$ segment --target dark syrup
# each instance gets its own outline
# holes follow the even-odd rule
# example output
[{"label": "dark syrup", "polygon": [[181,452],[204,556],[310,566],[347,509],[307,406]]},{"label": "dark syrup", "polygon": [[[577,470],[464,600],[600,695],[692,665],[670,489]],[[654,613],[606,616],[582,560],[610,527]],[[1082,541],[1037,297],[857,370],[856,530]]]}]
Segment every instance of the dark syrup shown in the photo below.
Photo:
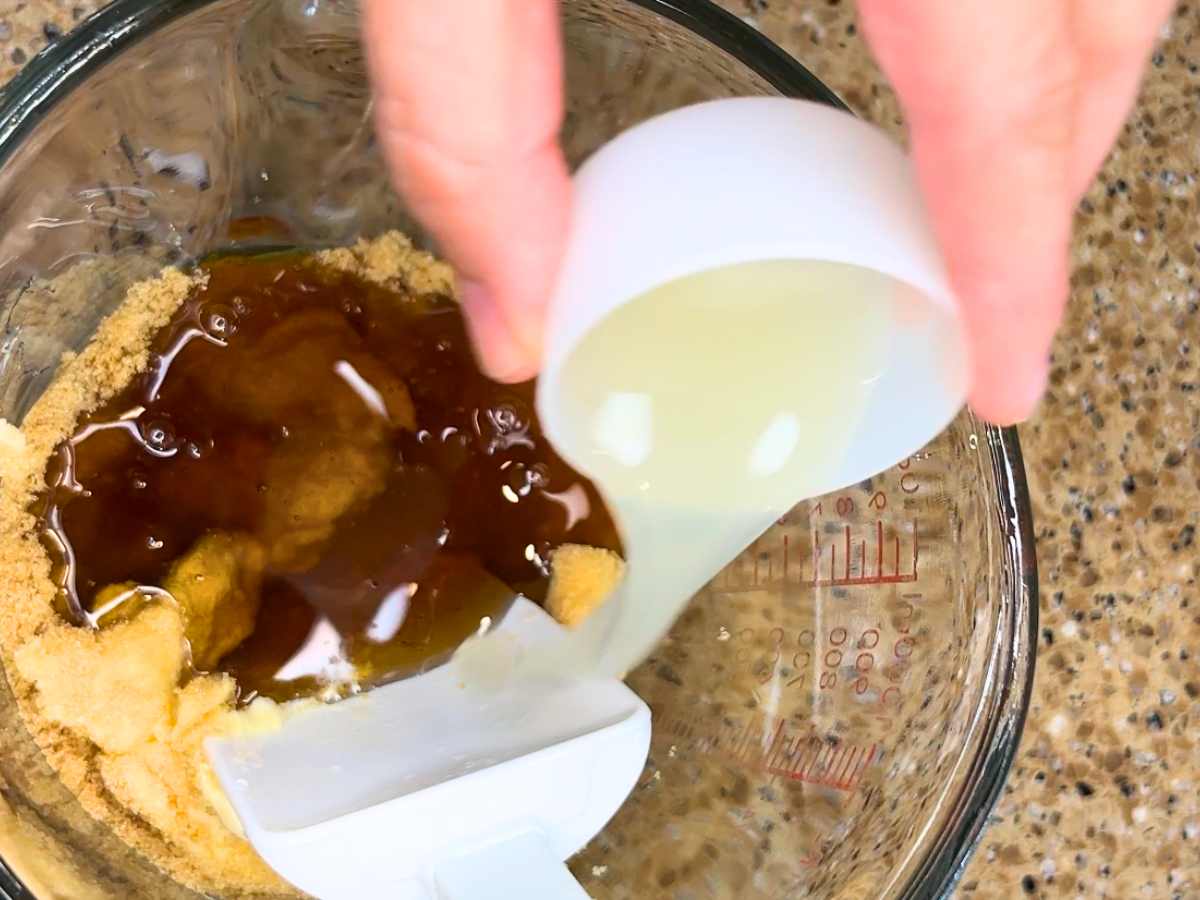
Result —
[{"label": "dark syrup", "polygon": [[546,594],[549,551],[566,541],[620,549],[615,527],[592,486],[562,461],[545,442],[534,415],[533,384],[501,386],[483,376],[474,362],[458,306],[446,297],[415,297],[315,267],[296,251],[254,256],[225,256],[204,262],[209,284],[190,298],[154,340],[150,369],[84,421],[57,454],[39,510],[64,613],[80,625],[96,622],[95,595],[106,586],[126,582],[161,587],[171,565],[208,532],[250,535],[263,546],[266,559],[254,632],[216,666],[238,678],[244,700],[259,694],[282,700],[316,693],[320,676],[279,679],[280,670],[323,634],[367,684],[410,674],[445,656],[488,617],[502,615],[516,590],[537,601]]}]

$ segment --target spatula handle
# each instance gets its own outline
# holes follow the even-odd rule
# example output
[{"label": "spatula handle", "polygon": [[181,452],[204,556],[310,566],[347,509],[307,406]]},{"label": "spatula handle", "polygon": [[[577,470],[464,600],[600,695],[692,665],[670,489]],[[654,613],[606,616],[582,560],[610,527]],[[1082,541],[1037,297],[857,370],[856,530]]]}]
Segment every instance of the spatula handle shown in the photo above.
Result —
[{"label": "spatula handle", "polygon": [[564,864],[551,850],[546,841],[540,834],[530,831],[442,864],[435,870],[436,900],[509,900],[516,895],[528,900],[588,900],[588,896]]}]

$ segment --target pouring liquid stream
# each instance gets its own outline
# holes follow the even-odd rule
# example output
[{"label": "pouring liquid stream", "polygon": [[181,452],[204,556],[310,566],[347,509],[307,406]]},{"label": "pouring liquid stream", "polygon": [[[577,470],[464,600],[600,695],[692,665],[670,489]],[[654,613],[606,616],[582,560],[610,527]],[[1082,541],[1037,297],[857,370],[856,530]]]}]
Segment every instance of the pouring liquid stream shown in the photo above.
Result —
[{"label": "pouring liquid stream", "polygon": [[649,653],[695,593],[795,503],[835,487],[848,446],[863,427],[874,384],[888,362],[897,283],[879,273],[846,264],[793,260],[772,260],[723,267],[668,282],[619,307],[584,337],[561,369],[558,421],[542,420],[561,454],[598,487],[621,530],[629,568],[618,590],[554,654],[526,662],[544,675],[588,671],[621,678]]}]

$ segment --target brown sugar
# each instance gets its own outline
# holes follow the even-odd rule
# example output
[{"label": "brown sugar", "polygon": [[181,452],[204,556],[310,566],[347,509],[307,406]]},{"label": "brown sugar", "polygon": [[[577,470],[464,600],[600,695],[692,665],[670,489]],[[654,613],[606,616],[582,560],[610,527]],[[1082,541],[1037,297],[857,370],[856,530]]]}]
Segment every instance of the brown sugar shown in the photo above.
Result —
[{"label": "brown sugar", "polygon": [[[329,621],[343,637],[345,667],[336,675],[369,684],[421,670],[446,655],[487,616],[500,616],[519,590],[572,625],[597,605],[622,573],[615,530],[596,494],[543,441],[533,413],[532,386],[496,386],[475,370],[448,268],[395,233],[305,258],[297,254],[215,259],[188,274],[172,269],[134,287],[81,353],[66,357],[54,381],[18,428],[0,421],[0,645],[22,713],[48,759],[89,812],[179,881],[206,892],[290,892],[244,840],[202,752],[204,738],[252,730],[280,720],[275,700],[316,696],[335,675],[323,670],[277,677],[303,650],[317,620]],[[408,612],[399,631],[382,638],[372,613],[401,593]]]},{"label": "brown sugar", "polygon": [[546,610],[561,624],[571,627],[579,625],[601,605],[623,577],[625,564],[621,556],[610,550],[598,547],[564,544],[555,550],[551,558],[552,575],[545,603]]},{"label": "brown sugar", "polygon": [[218,533],[205,534],[183,557],[173,564],[161,587],[174,598],[183,616],[186,640],[191,651],[192,665],[203,672],[213,669],[224,656],[244,641],[254,631],[259,605],[259,593],[265,561],[265,551],[257,541],[245,535]]},{"label": "brown sugar", "polygon": [[65,354],[57,377],[31,409],[17,433],[8,422],[4,427],[4,452],[0,456],[0,527],[6,538],[0,542],[0,576],[7,607],[0,619],[0,634],[6,647],[15,647],[56,618],[53,603],[54,584],[48,579],[49,561],[37,540],[35,519],[28,506],[42,489],[45,469],[57,445],[72,431],[78,418],[110,398],[148,365],[151,337],[164,326],[193,289],[203,285],[203,273],[190,275],[168,268],[154,280],[133,285],[124,304],[100,325],[92,342],[80,355]]},{"label": "brown sugar", "polygon": [[[152,339],[206,279],[205,273],[166,269],[153,279],[131,286],[122,305],[100,324],[90,344],[80,354],[66,354],[55,378],[18,428],[0,421],[0,629],[0,647],[11,686],[29,730],[64,783],[91,814],[180,882],[205,890],[291,892],[246,843],[226,829],[210,830],[176,818],[220,821],[200,788],[206,763],[197,748],[203,737],[231,727],[233,680],[206,676],[177,687],[186,657],[183,616],[169,605],[148,606],[100,631],[85,630],[63,620],[59,615],[50,559],[38,536],[38,520],[32,509],[57,446],[73,431],[78,420],[112,398],[149,366]],[[196,714],[196,701],[203,692],[212,701],[204,715]],[[153,778],[148,763],[139,774],[138,764],[154,757]],[[211,691],[212,682],[220,684],[219,699]]]},{"label": "brown sugar", "polygon": [[[86,737],[103,750],[123,754],[148,741],[160,723],[171,719],[174,696],[184,662],[183,621],[177,610],[163,604],[144,609],[134,618],[103,631],[91,631],[58,622],[19,648],[15,655],[17,671],[35,687],[38,707],[47,718]],[[112,703],[119,703],[120,715],[114,715]]]},{"label": "brown sugar", "polygon": [[455,295],[455,281],[453,271],[447,264],[416,248],[405,235],[392,231],[371,240],[361,239],[351,247],[333,248],[316,253],[316,262],[333,270],[355,275],[380,286],[397,288],[402,287],[419,296],[439,294],[449,296]]}]

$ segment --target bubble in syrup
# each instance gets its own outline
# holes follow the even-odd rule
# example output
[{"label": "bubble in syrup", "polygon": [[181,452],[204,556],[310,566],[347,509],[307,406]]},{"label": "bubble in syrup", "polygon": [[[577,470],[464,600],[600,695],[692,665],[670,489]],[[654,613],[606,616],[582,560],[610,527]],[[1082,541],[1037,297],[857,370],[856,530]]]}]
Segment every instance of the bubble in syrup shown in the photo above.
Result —
[{"label": "bubble in syrup", "polygon": [[176,448],[176,437],[174,429],[170,422],[164,419],[155,419],[142,424],[141,429],[141,435],[146,447],[152,452],[158,455],[164,455],[172,453]]},{"label": "bubble in syrup", "polygon": [[528,434],[530,416],[517,403],[503,402],[482,411],[483,415],[475,417],[475,429],[480,438],[486,442],[486,452],[493,453],[499,450],[506,450],[516,446],[526,446],[533,447],[533,443]]},{"label": "bubble in syrup", "polygon": [[520,463],[514,463],[510,465],[506,463],[504,467],[506,485],[519,496],[525,496],[530,493],[533,479],[529,470],[526,466]]},{"label": "bubble in syrup", "polygon": [[510,433],[520,428],[521,422],[516,410],[508,405],[501,405],[493,409],[489,414],[493,424],[500,433]]},{"label": "bubble in syrup", "polygon": [[201,321],[201,326],[207,335],[218,341],[224,343],[238,331],[238,314],[234,308],[220,304],[214,304],[202,310]]}]

